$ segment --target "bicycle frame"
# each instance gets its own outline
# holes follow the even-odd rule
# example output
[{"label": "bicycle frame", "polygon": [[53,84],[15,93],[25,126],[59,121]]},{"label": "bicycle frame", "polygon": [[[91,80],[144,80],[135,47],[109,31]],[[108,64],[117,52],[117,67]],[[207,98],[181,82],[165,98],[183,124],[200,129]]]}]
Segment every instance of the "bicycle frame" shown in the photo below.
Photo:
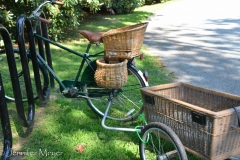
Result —
[{"label": "bicycle frame", "polygon": [[[54,42],[39,35],[35,33],[34,36],[38,38],[38,40],[42,40],[50,43],[60,48],[61,48],[66,51],[76,55],[79,57],[83,58],[82,59],[81,63],[75,78],[74,83],[77,83],[84,67],[85,61],[87,64],[89,68],[90,66],[90,70],[91,68],[94,73],[96,68],[90,63],[94,62],[90,60],[91,57],[95,57],[99,56],[99,55],[104,52],[101,52],[93,55],[89,55],[87,52],[84,54],[79,53],[64,46],[58,43]],[[48,70],[54,77],[55,79],[63,90],[67,90],[66,84],[65,86],[60,79],[48,65],[42,57],[38,54],[37,53],[37,57],[40,61]]]},{"label": "bicycle frame", "polygon": [[[104,95],[109,96],[109,102],[107,108],[103,117],[102,126],[107,129],[116,130],[140,132],[140,129],[133,129],[123,128],[109,127],[105,125],[105,121],[108,114],[108,111],[111,105],[112,99],[112,95],[115,91],[114,89],[110,89],[98,87],[95,81],[94,76],[97,67],[96,62],[97,59],[93,60],[89,59],[100,56],[103,56],[104,51],[97,53],[91,55],[88,53],[90,49],[92,44],[97,44],[95,43],[89,43],[85,53],[83,54],[75,51],[51,40],[47,37],[47,33],[42,33],[45,35],[41,36],[40,23],[40,19],[36,18],[35,14],[40,15],[39,9],[36,9],[32,14],[36,21],[34,30],[33,31],[29,16],[28,18],[23,15],[20,16],[17,21],[17,28],[18,34],[17,32],[18,38],[22,41],[18,41],[19,48],[24,48],[24,52],[26,52],[24,37],[23,31],[25,26],[24,23],[26,24],[30,46],[29,54],[31,54],[32,63],[33,63],[34,74],[38,74],[39,68],[38,64],[39,64],[45,67],[57,82],[60,86],[60,90],[65,97],[69,98],[80,97],[84,98],[95,99],[87,95],[94,94],[99,96]],[[45,60],[44,51],[43,47],[42,42],[45,42],[45,46],[51,44],[81,58],[82,60],[79,67],[76,75],[73,80],[65,80],[61,81],[61,80],[55,73],[52,68]],[[143,74],[132,62],[134,59],[134,57],[130,59],[129,58],[127,66],[135,70],[139,74],[147,87],[148,85]],[[88,88],[91,87],[98,90],[93,92],[83,92],[82,86],[87,85]],[[39,50],[40,54],[36,52],[34,38],[37,38]],[[41,90],[40,77],[35,76],[35,81],[39,81],[37,85],[40,85],[36,88]],[[46,28],[44,26],[44,32],[46,32]],[[87,67],[85,67],[84,63],[87,63]],[[117,91],[121,93],[121,90]],[[45,25],[45,23],[41,23]],[[51,54],[47,55],[50,56]]]},{"label": "bicycle frame", "polygon": [[[91,60],[90,58],[98,57],[99,56],[103,56],[104,51],[97,53],[91,55],[88,53],[92,45],[98,43],[90,43],[87,47],[86,52],[83,54],[75,51],[51,40],[47,38],[47,33],[43,36],[41,35],[40,26],[40,21],[37,21],[37,25],[35,25],[34,31],[32,28],[31,23],[23,14],[17,19],[18,43],[20,52],[26,52],[25,43],[24,36],[23,38],[24,22],[26,25],[30,46],[30,50],[33,66],[34,71],[37,90],[38,95],[42,95],[40,79],[38,61],[39,60],[44,67],[48,70],[50,74],[57,82],[60,86],[60,89],[66,97],[72,97],[76,96],[83,97],[88,93],[81,91],[81,86],[85,85],[92,86],[98,88],[94,79],[94,74],[97,67],[96,64],[96,60]],[[61,81],[61,80],[56,74],[53,70],[50,61],[46,62],[45,59],[43,45],[42,41],[45,41],[45,46],[51,44],[68,52],[68,53],[73,54],[81,58],[82,60],[80,64],[79,68],[75,77],[73,80],[65,80]],[[40,54],[36,52],[34,37],[38,39],[39,50]],[[128,65],[132,65],[136,70],[138,70],[132,63],[133,58],[128,61]],[[51,54],[46,49],[47,58],[51,59]],[[87,63],[87,67],[83,68],[85,63]],[[75,94],[71,94],[72,90]],[[83,75],[80,77],[81,73]],[[76,93],[76,88],[78,90]]]},{"label": "bicycle frame", "polygon": [[[93,86],[97,87],[97,86],[94,79],[94,73],[96,69],[96,60],[91,60],[90,58],[98,57],[99,56],[103,56],[104,51],[92,55],[88,54],[88,50],[89,51],[92,44],[97,44],[95,43],[90,43],[87,48],[85,54],[82,54],[64,46],[60,44],[50,40],[37,33],[36,31],[33,32],[30,21],[23,15],[21,15],[18,19],[17,23],[18,37],[18,43],[20,51],[25,52],[26,50],[25,45],[25,41],[23,35],[24,35],[22,32],[24,28],[24,24],[26,24],[26,26],[28,34],[30,46],[30,52],[33,63],[34,74],[38,75],[39,66],[37,65],[38,61],[39,60],[44,67],[45,67],[58,83],[63,94],[67,97],[73,97],[73,95],[67,95],[68,91],[69,91],[70,87],[81,87],[81,85],[85,85],[86,84],[89,86]],[[35,46],[34,37],[35,37],[40,41],[44,41],[45,43],[49,43],[62,49],[81,58],[82,60],[80,64],[79,68],[75,77],[73,80],[65,80],[61,81],[61,80],[56,74],[53,70],[51,66],[47,63],[42,55],[44,55],[43,53],[37,54]],[[40,77],[36,76],[35,75],[36,86],[37,86],[41,86],[40,80]],[[75,94],[77,95],[81,95],[83,96],[87,94],[86,92],[79,91]],[[40,50],[43,50],[43,46],[39,46]],[[87,63],[87,67],[85,69],[84,66],[85,63]],[[39,88],[37,87],[37,89],[41,90],[41,87]],[[83,74],[81,77],[79,75]],[[20,48],[24,48],[25,49],[20,49]]]}]

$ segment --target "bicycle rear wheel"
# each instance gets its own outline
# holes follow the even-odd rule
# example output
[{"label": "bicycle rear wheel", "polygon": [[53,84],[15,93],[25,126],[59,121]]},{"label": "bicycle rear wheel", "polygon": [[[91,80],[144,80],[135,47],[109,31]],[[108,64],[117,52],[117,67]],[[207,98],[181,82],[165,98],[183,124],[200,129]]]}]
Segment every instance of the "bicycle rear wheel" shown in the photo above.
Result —
[{"label": "bicycle rear wheel", "polygon": [[[132,121],[137,118],[137,117],[143,110],[142,106],[140,88],[148,86],[147,82],[143,79],[142,72],[138,70],[132,65],[128,65],[128,70],[130,73],[128,76],[128,80],[126,84],[120,89],[118,89],[116,93],[114,95],[111,105],[107,118],[126,122],[128,121]],[[87,102],[90,107],[95,113],[101,117],[104,115],[108,101],[109,96],[112,91],[111,89],[107,90],[102,88],[103,94],[99,97],[90,97],[91,93],[95,93],[100,92],[97,90],[101,90],[101,88],[97,89],[98,88],[88,88],[85,86],[83,90],[84,91],[90,93],[89,97],[87,100]]]},{"label": "bicycle rear wheel", "polygon": [[141,132],[141,139],[139,144],[140,158],[143,160],[167,160],[171,159],[176,160],[187,160],[187,156],[184,147],[179,139],[173,130],[169,127],[161,123],[156,122],[152,122],[145,126]]},{"label": "bicycle rear wheel", "polygon": [[[11,79],[8,64],[6,54],[4,50],[3,50],[1,51],[0,52],[0,71],[2,75],[3,82],[5,90],[5,98],[10,101],[15,101],[14,95],[12,87]],[[27,101],[27,95],[24,78],[22,68],[20,56],[19,51],[16,49],[14,49],[14,55],[17,69],[18,75],[22,96],[23,103]],[[47,98],[48,95],[46,94],[49,94],[47,90],[48,90],[48,75],[45,68],[43,66],[39,65],[39,69],[40,76],[43,92]],[[34,95],[34,99],[37,99],[38,97],[36,89],[34,75],[31,58],[28,55],[28,61],[29,67],[30,77],[32,84],[33,93]]]}]

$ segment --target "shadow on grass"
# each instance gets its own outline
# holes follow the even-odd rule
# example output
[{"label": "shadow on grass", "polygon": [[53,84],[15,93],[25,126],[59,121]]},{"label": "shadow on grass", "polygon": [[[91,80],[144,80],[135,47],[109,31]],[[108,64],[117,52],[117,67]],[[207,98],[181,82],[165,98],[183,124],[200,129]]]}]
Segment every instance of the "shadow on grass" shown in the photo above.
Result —
[{"label": "shadow on grass", "polygon": [[13,135],[19,134],[18,135],[20,136],[18,137],[24,138],[28,137],[31,133],[34,127],[34,122],[28,127],[23,127],[20,122],[18,116],[17,109],[16,111],[16,106],[14,102],[8,102],[8,110],[9,116],[11,120],[12,126],[12,131]]},{"label": "shadow on grass", "polygon": [[9,114],[11,117],[11,118],[16,130],[16,133],[20,136],[18,137],[24,138],[28,137],[31,134],[34,127],[34,122],[28,127],[27,128],[22,126],[19,121],[18,116],[16,110],[11,109],[10,111],[9,109]]},{"label": "shadow on grass", "polygon": [[[23,150],[35,153],[34,155],[28,155],[24,158],[29,159],[101,159],[128,159],[130,160],[139,159],[138,152],[138,138],[135,133],[130,133],[106,130],[101,125],[101,119],[94,114],[86,104],[85,100],[62,98],[60,95],[57,99],[49,103],[49,107],[45,108],[46,115],[40,118],[44,119],[44,123],[35,129],[29,137],[29,141],[24,145]],[[75,149],[80,145],[84,146],[84,151],[80,152]]]}]

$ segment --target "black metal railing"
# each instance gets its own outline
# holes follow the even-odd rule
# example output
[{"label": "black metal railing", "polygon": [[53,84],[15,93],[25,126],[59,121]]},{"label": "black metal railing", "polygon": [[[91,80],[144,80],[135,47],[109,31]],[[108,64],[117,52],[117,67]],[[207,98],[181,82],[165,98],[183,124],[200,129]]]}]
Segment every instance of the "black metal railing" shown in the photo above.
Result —
[{"label": "black metal railing", "polygon": [[[33,94],[31,81],[30,78],[28,64],[27,56],[23,54],[26,52],[20,52],[21,61],[23,72],[24,79],[26,90],[28,102],[28,109],[27,113],[25,113],[23,104],[21,91],[15,59],[13,47],[11,39],[7,30],[4,26],[0,24],[0,33],[4,43],[4,48],[6,52],[6,54],[11,80],[12,86],[15,102],[17,112],[19,121],[21,125],[25,127],[29,127],[33,121],[34,120],[35,110]],[[7,160],[11,156],[12,144],[12,134],[10,124],[9,117],[5,95],[2,79],[1,75],[0,78],[0,114],[1,122],[3,137],[3,150],[1,160]]]}]

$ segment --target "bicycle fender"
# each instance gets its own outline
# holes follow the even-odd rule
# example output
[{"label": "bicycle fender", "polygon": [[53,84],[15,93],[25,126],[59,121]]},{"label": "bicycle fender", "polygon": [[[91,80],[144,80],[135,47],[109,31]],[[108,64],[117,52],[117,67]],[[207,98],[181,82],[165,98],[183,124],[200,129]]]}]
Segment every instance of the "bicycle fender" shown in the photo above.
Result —
[{"label": "bicycle fender", "polygon": [[148,85],[149,87],[149,85],[144,76],[143,72],[139,69],[136,67],[138,66],[136,66],[130,62],[129,61],[128,66],[131,67],[133,69],[135,69],[133,70],[139,74],[139,77],[140,75],[143,80],[147,88]]}]

